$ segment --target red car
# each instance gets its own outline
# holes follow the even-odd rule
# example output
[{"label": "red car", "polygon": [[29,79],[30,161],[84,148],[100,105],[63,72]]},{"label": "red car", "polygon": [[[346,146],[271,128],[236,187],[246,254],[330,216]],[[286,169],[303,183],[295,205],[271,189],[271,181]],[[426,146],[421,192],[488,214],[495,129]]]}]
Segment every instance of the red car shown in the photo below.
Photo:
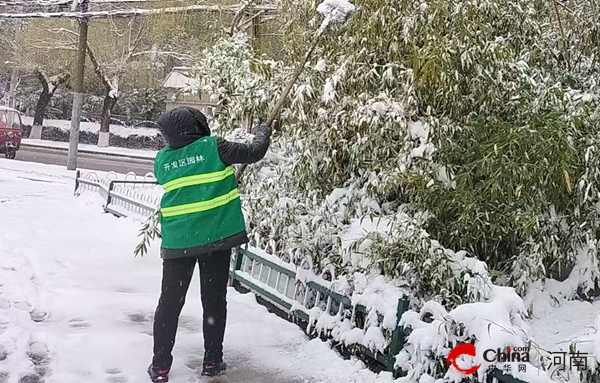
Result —
[{"label": "red car", "polygon": [[22,120],[19,111],[8,107],[0,106],[0,153],[4,153],[7,159],[14,159],[19,148],[20,150],[22,134]]}]

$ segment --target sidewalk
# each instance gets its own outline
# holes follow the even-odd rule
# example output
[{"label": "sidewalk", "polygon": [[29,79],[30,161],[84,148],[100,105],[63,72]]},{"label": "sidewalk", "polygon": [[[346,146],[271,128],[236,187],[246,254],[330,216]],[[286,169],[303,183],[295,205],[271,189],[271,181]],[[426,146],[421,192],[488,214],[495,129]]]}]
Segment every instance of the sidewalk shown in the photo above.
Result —
[{"label": "sidewalk", "polygon": [[[79,152],[91,154],[107,155],[148,160],[153,160],[158,152],[157,150],[131,149],[127,148],[113,147],[102,148],[95,145],[79,144],[78,148]],[[27,139],[22,139],[22,147],[40,148],[64,150],[68,150],[69,142],[58,142],[45,140]]]},{"label": "sidewalk", "polygon": [[[104,213],[95,195],[86,194],[74,199],[70,180],[65,179],[65,169],[41,164],[27,164],[33,177],[26,177],[22,163],[0,159],[1,208],[3,220],[11,223],[0,229],[0,241],[3,247],[0,259],[0,356],[0,382],[91,383],[149,383],[146,371],[152,357],[153,315],[160,292],[162,262],[158,243],[153,244],[148,254],[142,258],[133,256],[141,223],[131,219],[118,219]],[[378,376],[359,363],[344,360],[324,342],[308,339],[299,327],[278,317],[259,304],[253,294],[241,294],[231,288],[228,292],[228,324],[225,339],[225,358],[231,367],[225,378],[214,381],[223,383],[393,383],[384,373]],[[204,382],[196,379],[203,354],[202,314],[198,274],[196,270],[180,320],[171,378],[172,383]]]}]

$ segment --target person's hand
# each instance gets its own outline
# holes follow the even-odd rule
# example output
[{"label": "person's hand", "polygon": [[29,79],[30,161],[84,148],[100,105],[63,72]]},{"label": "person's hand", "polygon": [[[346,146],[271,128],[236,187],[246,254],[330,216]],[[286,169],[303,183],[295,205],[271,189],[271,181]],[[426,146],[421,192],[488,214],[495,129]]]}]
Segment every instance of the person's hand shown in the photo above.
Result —
[{"label": "person's hand", "polygon": [[277,133],[281,131],[280,121],[279,119],[275,119],[272,124],[271,129],[272,127],[273,132],[277,132]]},{"label": "person's hand", "polygon": [[257,135],[261,133],[267,135],[265,136],[270,137],[272,130],[267,125],[263,123],[259,120],[255,120],[256,123],[253,129],[253,130],[252,134],[256,136]]}]

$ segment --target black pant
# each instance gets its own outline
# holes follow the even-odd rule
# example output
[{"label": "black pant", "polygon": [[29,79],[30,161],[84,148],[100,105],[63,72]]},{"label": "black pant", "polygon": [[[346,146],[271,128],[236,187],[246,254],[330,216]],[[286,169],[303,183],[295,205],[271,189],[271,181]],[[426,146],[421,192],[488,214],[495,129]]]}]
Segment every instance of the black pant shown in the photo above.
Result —
[{"label": "black pant", "polygon": [[174,346],[180,313],[184,305],[186,296],[196,263],[199,263],[200,275],[201,298],[203,309],[203,331],[205,352],[204,357],[204,363],[218,363],[222,361],[223,355],[223,342],[226,323],[227,304],[226,299],[228,275],[231,255],[231,250],[227,250],[197,257],[189,257],[173,259],[167,259],[163,261],[163,269],[162,290],[155,316],[153,333],[154,341],[154,350],[153,367],[160,369],[170,369],[173,360],[172,351]]}]

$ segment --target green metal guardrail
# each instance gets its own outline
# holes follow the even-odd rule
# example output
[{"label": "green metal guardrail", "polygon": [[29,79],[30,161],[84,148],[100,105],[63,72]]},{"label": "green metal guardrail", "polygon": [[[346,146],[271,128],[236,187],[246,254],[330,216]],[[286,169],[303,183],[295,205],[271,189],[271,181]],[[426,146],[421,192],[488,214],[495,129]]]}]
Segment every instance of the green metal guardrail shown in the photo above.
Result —
[{"label": "green metal guardrail", "polygon": [[[354,327],[364,329],[367,310],[363,305],[353,305],[350,298],[337,293],[311,280],[301,283],[297,278],[296,266],[282,262],[277,262],[254,253],[244,248],[238,248],[232,263],[230,284],[239,283],[284,311],[292,317],[298,317],[302,320],[309,322],[310,318],[306,311],[320,305],[323,311],[332,315],[340,315],[351,320]],[[388,371],[392,371],[397,377],[400,373],[394,369],[395,357],[404,346],[405,336],[401,327],[397,327],[394,331],[388,334],[389,345],[383,353],[373,352],[365,347],[359,346],[360,352],[380,363]],[[408,308],[408,297],[404,296],[398,303],[397,320],[399,321],[402,315]],[[380,322],[384,319],[379,315]]]},{"label": "green metal guardrail", "polygon": [[[297,266],[282,261],[277,258],[259,255],[243,247],[238,247],[232,259],[230,271],[230,285],[239,284],[248,289],[287,315],[289,319],[298,319],[308,323],[307,330],[311,332],[310,315],[306,312],[318,306],[325,313],[340,316],[351,320],[353,328],[365,329],[367,310],[363,305],[353,305],[351,299],[334,291],[312,280],[299,281]],[[95,177],[83,177],[77,172],[75,195],[80,194],[84,189],[99,192],[106,200],[105,211],[118,216],[126,216],[123,212],[112,209],[115,201],[120,201],[126,209],[136,209],[140,213],[153,214],[156,204],[136,200],[114,190],[114,185],[157,184],[152,181],[134,181],[110,180],[107,187]],[[391,371],[396,378],[401,374],[395,367],[396,356],[404,346],[409,331],[397,325],[393,331],[383,331],[389,344],[383,353],[373,351],[363,346],[357,346],[358,352],[379,363],[387,371]],[[496,370],[490,376],[503,383],[527,383]],[[409,307],[408,296],[403,296],[398,302],[396,318],[398,322]],[[384,319],[378,314],[379,325]]]},{"label": "green metal guardrail", "polygon": [[[310,318],[306,311],[321,304],[324,312],[334,315],[345,312],[345,316],[351,318],[353,327],[364,329],[367,310],[363,305],[352,305],[351,299],[335,292],[313,280],[308,280],[305,284],[297,279],[297,267],[279,260],[268,258],[252,252],[246,248],[241,247],[236,250],[230,271],[230,285],[239,283],[284,312],[291,318],[298,318],[308,322]],[[404,346],[409,330],[396,325],[395,330],[385,334],[390,344],[382,353],[374,352],[364,346],[358,346],[360,353],[378,362],[387,371],[391,371],[396,378],[400,376],[402,372],[395,368],[396,357]],[[489,375],[488,380],[493,378],[502,383],[527,383],[499,370],[495,370]],[[409,308],[409,301],[407,296],[403,296],[398,302],[397,311],[397,321]],[[379,324],[383,318],[379,315]],[[308,332],[311,328],[309,323]]]}]

